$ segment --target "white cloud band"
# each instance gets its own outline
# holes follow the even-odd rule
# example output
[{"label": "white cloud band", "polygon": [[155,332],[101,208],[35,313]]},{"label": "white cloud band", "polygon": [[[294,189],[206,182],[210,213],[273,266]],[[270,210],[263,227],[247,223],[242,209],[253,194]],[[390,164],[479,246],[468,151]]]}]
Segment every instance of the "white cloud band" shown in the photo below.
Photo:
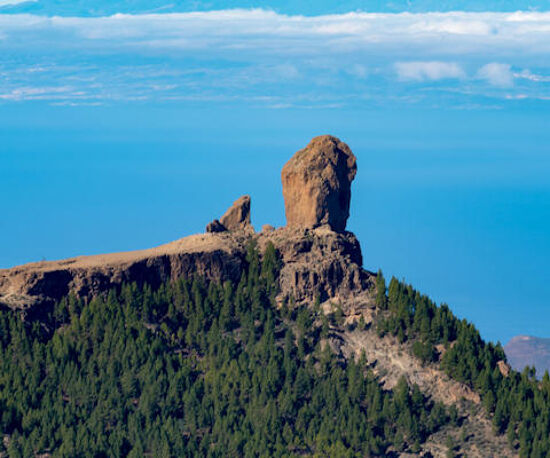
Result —
[{"label": "white cloud band", "polygon": [[[232,100],[242,98],[282,106],[296,100],[327,104],[390,98],[415,101],[428,96],[427,92],[413,93],[399,89],[414,83],[452,92],[455,99],[484,94],[516,101],[515,89],[525,97],[546,100],[550,94],[550,13],[409,13],[387,14],[352,13],[311,17],[283,15],[263,10],[228,10],[203,12],[136,15],[121,14],[96,18],[0,15],[0,51],[19,58],[0,62],[0,99],[17,101],[30,99],[137,100],[152,98],[170,100]],[[33,88],[49,88],[44,93],[32,92]],[[56,85],[72,90],[55,91]]]},{"label": "white cloud band", "polygon": [[213,44],[225,49],[238,49],[263,48],[267,51],[282,50],[289,52],[288,43],[297,46],[306,44],[314,50],[324,48],[345,50],[372,49],[379,47],[404,47],[408,49],[419,47],[443,54],[461,54],[492,49],[514,53],[520,48],[528,54],[550,52],[550,13],[476,13],[454,12],[450,13],[386,14],[353,13],[310,17],[281,15],[271,11],[259,10],[228,10],[205,12],[135,15],[120,14],[108,17],[92,18],[43,17],[30,15],[0,15],[0,32],[13,35],[45,33],[52,37],[69,34],[86,41],[109,40],[113,46],[134,45],[188,49],[204,48]]},{"label": "white cloud band", "polygon": [[456,63],[442,62],[435,61],[427,62],[422,62],[416,61],[414,62],[396,62],[395,67],[398,75],[401,80],[423,81],[435,81],[443,79],[451,79],[456,78],[461,79],[465,77],[465,73],[461,66]]},{"label": "white cloud band", "polygon": [[478,74],[479,78],[483,79],[490,83],[491,85],[505,88],[513,86],[514,82],[514,76],[511,70],[511,66],[508,64],[493,62],[487,64],[483,66],[479,69]]}]

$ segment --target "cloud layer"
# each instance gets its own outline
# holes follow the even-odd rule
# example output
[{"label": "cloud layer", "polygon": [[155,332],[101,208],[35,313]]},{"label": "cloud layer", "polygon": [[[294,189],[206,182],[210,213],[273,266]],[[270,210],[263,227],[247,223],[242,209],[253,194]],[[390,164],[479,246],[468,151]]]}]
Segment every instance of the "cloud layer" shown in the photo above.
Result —
[{"label": "cloud layer", "polygon": [[550,0],[486,0],[482,2],[475,0],[382,0],[367,2],[363,0],[347,0],[343,3],[330,0],[242,0],[200,0],[173,2],[162,0],[77,0],[66,1],[52,0],[28,1],[12,0],[16,4],[11,7],[4,6],[0,11],[14,13],[28,13],[46,16],[58,16],[73,17],[77,16],[94,17],[108,16],[118,13],[132,14],[169,13],[180,13],[202,11],[222,10],[230,8],[240,8],[244,9],[257,8],[271,9],[284,14],[310,16],[345,13],[351,11],[368,11],[372,13],[393,13],[406,12],[421,13],[433,11],[469,11],[474,12],[497,11],[505,12],[524,11],[550,11]]},{"label": "cloud layer", "polygon": [[413,62],[399,62],[395,64],[397,73],[401,80],[426,81],[435,81],[443,79],[463,78],[465,77],[465,73],[461,66],[453,62],[440,62],[436,61],[428,62],[421,62],[415,61]]},{"label": "cloud layer", "polygon": [[550,13],[521,12],[511,13],[467,13],[379,14],[353,13],[309,17],[283,15],[263,10],[227,10],[206,12],[112,16],[95,18],[0,15],[0,51],[5,57],[0,67],[0,98],[4,103],[28,100],[48,100],[54,103],[110,103],[146,100],[173,101],[244,101],[278,107],[300,104],[305,107],[340,104],[381,103],[386,100],[401,100],[405,103],[433,102],[443,93],[455,103],[472,103],[480,97],[502,101],[524,99],[548,100],[550,93]]},{"label": "cloud layer", "polygon": [[484,79],[494,86],[506,88],[513,86],[514,82],[514,76],[511,70],[511,66],[509,64],[505,64],[494,62],[485,65],[480,68],[478,72],[478,76],[483,79]]}]

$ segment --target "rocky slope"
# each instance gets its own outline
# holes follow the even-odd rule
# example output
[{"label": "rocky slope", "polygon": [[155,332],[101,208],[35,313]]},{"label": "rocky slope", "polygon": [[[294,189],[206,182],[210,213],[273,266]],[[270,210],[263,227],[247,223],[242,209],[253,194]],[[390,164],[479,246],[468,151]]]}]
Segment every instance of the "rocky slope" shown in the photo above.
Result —
[{"label": "rocky slope", "polygon": [[[387,389],[395,388],[401,376],[405,378],[410,386],[417,384],[422,392],[433,400],[442,402],[448,406],[456,406],[460,420],[458,425],[449,425],[429,438],[422,446],[423,456],[448,456],[448,437],[451,437],[455,447],[456,456],[481,457],[512,457],[516,455],[509,447],[505,436],[494,434],[493,425],[483,409],[479,395],[467,386],[452,379],[442,372],[437,364],[422,365],[418,359],[412,356],[410,349],[407,345],[400,344],[396,338],[389,336],[380,339],[376,330],[376,310],[363,310],[366,322],[372,324],[363,330],[357,328],[334,333],[338,340],[335,346],[346,359],[353,355],[357,358],[363,353],[366,357],[367,362]],[[416,456],[411,454],[403,454],[403,456]]]}]

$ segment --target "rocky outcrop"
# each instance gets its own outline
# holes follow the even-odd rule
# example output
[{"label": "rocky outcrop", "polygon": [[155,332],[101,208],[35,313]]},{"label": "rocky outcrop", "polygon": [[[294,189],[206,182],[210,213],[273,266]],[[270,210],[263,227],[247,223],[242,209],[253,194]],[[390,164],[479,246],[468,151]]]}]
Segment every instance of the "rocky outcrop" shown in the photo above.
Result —
[{"label": "rocky outcrop", "polygon": [[246,230],[252,228],[250,215],[251,201],[250,196],[244,195],[235,201],[232,205],[219,220],[216,219],[207,225],[206,231],[210,233],[229,231]]},{"label": "rocky outcrop", "polygon": [[497,363],[497,366],[500,372],[504,377],[508,377],[510,373],[512,367],[503,360],[499,360]]},{"label": "rocky outcrop", "polygon": [[206,228],[206,232],[209,233],[216,233],[223,232],[227,231],[227,229],[218,219],[214,219],[213,221],[207,224]]},{"label": "rocky outcrop", "polygon": [[32,313],[39,307],[51,305],[70,292],[87,300],[127,282],[148,283],[154,288],[166,281],[198,275],[208,280],[219,282],[227,280],[238,281],[245,264],[247,244],[254,239],[262,253],[268,242],[272,242],[279,253],[283,262],[280,274],[280,300],[291,299],[297,303],[332,300],[342,302],[368,288],[372,283],[372,275],[362,269],[362,257],[359,243],[353,234],[333,232],[326,228],[310,229],[280,228],[256,234],[249,232],[225,232],[190,236],[149,250],[93,256],[84,256],[61,261],[41,262],[0,270],[0,303]]},{"label": "rocky outcrop", "polygon": [[289,300],[299,303],[330,300],[342,303],[351,297],[369,289],[372,285],[372,274],[362,269],[362,256],[359,243],[353,234],[344,231],[349,211],[351,182],[356,174],[355,158],[347,146],[334,137],[325,136],[314,138],[306,148],[298,152],[283,168],[283,186],[288,222],[287,227],[276,229],[266,226],[260,234],[255,234],[251,224],[250,211],[250,197],[246,195],[238,199],[219,220],[212,221],[207,227],[207,234],[195,235],[148,250],[76,258],[60,261],[35,263],[0,271],[0,303],[31,312],[41,305],[54,303],[70,292],[87,300],[127,282],[147,283],[155,287],[166,281],[198,275],[212,281],[239,280],[245,264],[247,246],[250,241],[255,241],[262,252],[268,242],[272,242],[280,254],[283,262],[280,274],[280,301]]},{"label": "rocky outcrop", "polygon": [[27,316],[40,313],[40,309],[48,307],[70,292],[87,300],[118,286],[125,282],[147,283],[156,289],[163,282],[182,277],[191,277],[196,274],[208,280],[218,281],[233,280],[238,281],[245,264],[245,250],[242,239],[221,235],[206,234],[192,236],[148,250],[92,256],[84,256],[60,261],[42,262],[0,270],[0,303],[23,310]]},{"label": "rocky outcrop", "polygon": [[284,166],[281,174],[286,216],[288,226],[293,227],[314,228],[325,224],[335,231],[344,231],[349,214],[351,195],[351,183],[357,172],[356,159],[349,147],[338,139],[332,136],[326,135],[314,138],[305,148],[297,152]]},{"label": "rocky outcrop", "polygon": [[221,224],[226,227],[230,231],[248,228],[251,224],[251,219],[250,215],[251,201],[250,196],[244,195],[235,201],[231,207],[225,213],[220,220]]},{"label": "rocky outcrop", "polygon": [[283,264],[280,275],[281,298],[290,298],[297,303],[311,303],[317,300],[324,302],[328,300],[343,303],[349,299],[371,288],[374,275],[362,268],[362,254],[358,239],[350,232],[339,233],[335,232],[326,227],[307,229],[287,227],[270,232],[262,233],[257,239],[261,251],[267,242],[272,242],[280,254]]}]

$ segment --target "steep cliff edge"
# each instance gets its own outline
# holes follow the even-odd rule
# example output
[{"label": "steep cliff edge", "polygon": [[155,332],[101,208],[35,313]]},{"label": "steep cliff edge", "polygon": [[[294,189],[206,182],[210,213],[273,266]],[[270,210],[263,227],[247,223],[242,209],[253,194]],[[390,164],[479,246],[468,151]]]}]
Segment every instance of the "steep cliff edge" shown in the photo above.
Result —
[{"label": "steep cliff edge", "polygon": [[297,303],[317,300],[332,300],[344,302],[353,296],[369,289],[372,284],[372,274],[362,269],[362,256],[359,243],[352,233],[337,233],[326,228],[308,229],[281,228],[276,230],[256,234],[245,231],[237,231],[194,235],[147,250],[91,256],[83,256],[59,261],[41,262],[0,270],[0,302],[10,307],[20,309],[28,315],[39,311],[40,307],[51,305],[69,293],[88,299],[128,282],[147,283],[155,288],[165,281],[198,275],[208,280],[219,282],[227,280],[238,281],[245,264],[247,245],[253,241],[263,248],[270,242],[274,244],[283,262],[280,279],[281,292],[280,299],[291,298]]},{"label": "steep cliff edge", "polygon": [[8,306],[21,309],[27,313],[32,313],[42,306],[50,305],[69,293],[88,299],[119,285],[125,282],[147,283],[154,287],[170,279],[197,274],[211,280],[238,279],[244,263],[243,247],[238,238],[211,234],[202,234],[188,237],[163,245],[146,250],[90,256],[84,256],[58,261],[32,263],[8,269],[0,270],[0,302]]}]

